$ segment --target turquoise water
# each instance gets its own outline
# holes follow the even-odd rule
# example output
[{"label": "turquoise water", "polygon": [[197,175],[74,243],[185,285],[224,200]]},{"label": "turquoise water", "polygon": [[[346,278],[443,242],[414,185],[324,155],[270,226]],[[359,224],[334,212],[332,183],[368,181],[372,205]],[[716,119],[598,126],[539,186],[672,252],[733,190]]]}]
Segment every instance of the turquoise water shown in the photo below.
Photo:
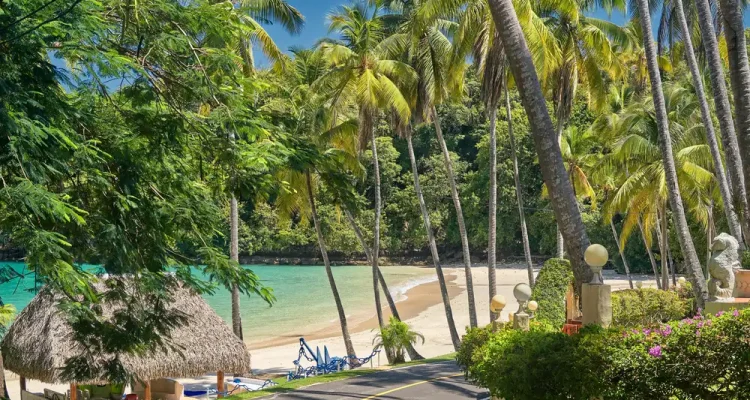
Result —
[{"label": "turquoise water", "polygon": [[[249,266],[261,279],[264,285],[273,288],[277,301],[271,308],[258,297],[242,296],[241,301],[241,309],[243,324],[243,334],[246,341],[252,343],[283,336],[294,336],[308,334],[337,323],[338,318],[324,266],[256,266]],[[370,268],[358,266],[333,267],[335,278],[347,315],[363,314],[374,309],[374,300],[372,290],[372,276]],[[405,292],[410,288],[433,279],[435,274],[430,270],[412,267],[384,267],[383,272],[392,292],[398,298],[403,298]],[[0,285],[0,296],[5,304],[14,304],[19,311],[28,304],[33,297],[34,282],[33,274],[25,278]],[[206,300],[219,315],[229,323],[231,320],[231,300],[229,292],[220,288],[213,296],[205,296]],[[9,265],[20,272],[24,269],[24,263],[0,262],[0,265]]]}]

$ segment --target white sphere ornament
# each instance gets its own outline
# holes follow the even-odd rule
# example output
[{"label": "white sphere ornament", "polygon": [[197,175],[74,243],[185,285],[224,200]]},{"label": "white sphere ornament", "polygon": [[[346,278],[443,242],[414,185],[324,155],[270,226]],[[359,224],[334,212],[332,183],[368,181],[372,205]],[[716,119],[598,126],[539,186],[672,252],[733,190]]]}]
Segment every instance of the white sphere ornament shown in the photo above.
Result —
[{"label": "white sphere ornament", "polygon": [[601,275],[602,268],[609,261],[609,255],[607,249],[603,246],[599,244],[591,244],[586,250],[584,254],[584,259],[591,269],[593,273],[593,276],[590,284],[602,284]]},{"label": "white sphere ornament", "polygon": [[524,283],[519,283],[514,287],[513,292],[515,298],[520,302],[527,302],[531,297],[532,293],[532,289],[528,284]]},{"label": "white sphere ornament", "polygon": [[490,310],[494,313],[500,313],[505,307],[507,303],[505,297],[502,295],[496,295],[491,299]]},{"label": "white sphere ornament", "polygon": [[538,303],[535,301],[530,301],[528,304],[528,308],[531,312],[535,312],[538,308]]},{"label": "white sphere ornament", "polygon": [[636,286],[638,289],[642,289],[643,285],[643,282],[639,281],[636,282]]},{"label": "white sphere ornament", "polygon": [[684,277],[679,277],[677,281],[680,287],[681,286],[685,286],[687,282],[686,278]]}]

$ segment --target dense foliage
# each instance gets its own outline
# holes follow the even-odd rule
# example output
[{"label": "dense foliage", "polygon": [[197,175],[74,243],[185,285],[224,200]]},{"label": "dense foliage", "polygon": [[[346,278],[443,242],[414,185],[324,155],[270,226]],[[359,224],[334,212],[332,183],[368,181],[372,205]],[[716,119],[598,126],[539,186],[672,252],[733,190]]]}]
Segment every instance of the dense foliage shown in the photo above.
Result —
[{"label": "dense foliage", "polygon": [[665,322],[681,319],[692,312],[692,299],[684,299],[675,291],[666,291],[647,288],[641,289],[616,291],[612,293],[612,323],[617,326],[627,327],[650,326],[655,326]]},{"label": "dense foliage", "polygon": [[385,350],[391,363],[393,364],[404,363],[405,361],[406,350],[409,345],[413,345],[420,341],[424,343],[424,337],[419,333],[412,330],[409,325],[392,316],[389,321],[388,325],[384,326],[376,336],[373,342],[377,348],[381,348]]},{"label": "dense foliage", "polygon": [[534,317],[539,321],[546,323],[556,327],[560,327],[566,322],[566,314],[565,297],[573,282],[573,275],[569,261],[562,259],[557,259],[553,258],[546,261],[538,276],[537,280],[532,292],[532,300],[537,301],[539,308]]},{"label": "dense foliage", "polygon": [[470,357],[459,357],[459,363],[472,381],[488,389],[495,396],[509,400],[536,399],[587,399],[600,397],[610,399],[742,399],[747,392],[750,367],[750,350],[745,342],[750,330],[750,311],[735,311],[711,316],[697,316],[643,329],[587,327],[578,334],[569,336],[554,330],[539,329],[528,332],[505,330],[486,336],[474,331],[466,335],[482,347],[474,349]]}]

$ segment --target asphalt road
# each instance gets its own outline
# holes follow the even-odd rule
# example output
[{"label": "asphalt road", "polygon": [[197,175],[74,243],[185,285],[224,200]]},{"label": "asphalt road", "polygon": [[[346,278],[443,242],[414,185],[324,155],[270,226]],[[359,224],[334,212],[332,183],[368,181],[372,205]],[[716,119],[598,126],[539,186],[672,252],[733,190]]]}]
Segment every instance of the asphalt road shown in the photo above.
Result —
[{"label": "asphalt road", "polygon": [[437,400],[470,399],[484,398],[486,391],[465,381],[462,373],[453,361],[426,364],[385,371],[345,380],[312,386],[284,394],[278,394],[268,399],[287,400],[308,400],[333,399],[350,400],[354,399],[365,400],[418,400],[422,399]]}]

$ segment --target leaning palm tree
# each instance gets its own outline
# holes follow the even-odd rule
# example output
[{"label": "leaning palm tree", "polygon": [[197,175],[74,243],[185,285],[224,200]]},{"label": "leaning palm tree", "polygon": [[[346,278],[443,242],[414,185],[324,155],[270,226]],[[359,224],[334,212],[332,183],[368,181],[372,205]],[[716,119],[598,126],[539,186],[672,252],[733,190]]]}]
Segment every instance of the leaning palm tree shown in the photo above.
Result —
[{"label": "leaning palm tree", "polygon": [[[699,105],[703,124],[714,165],[715,176],[723,201],[725,214],[730,233],[739,241],[741,249],[745,248],[739,219],[735,210],[735,205],[722,162],[722,155],[717,141],[712,118],[705,92],[702,78],[694,52],[690,32],[683,8],[682,0],[673,0],[674,8],[682,32],[685,57],[691,74]],[[731,159],[731,150],[727,149],[727,159]]]},{"label": "leaning palm tree", "polygon": [[385,57],[385,51],[379,46],[385,37],[384,22],[379,1],[375,1],[372,7],[366,2],[362,1],[350,6],[342,6],[329,16],[329,31],[338,33],[339,39],[325,40],[320,46],[321,50],[331,66],[331,70],[317,80],[313,87],[332,92],[333,105],[353,104],[358,113],[358,134],[360,151],[370,142],[373,156],[374,174],[375,220],[373,232],[374,238],[372,249],[373,287],[375,303],[379,326],[384,326],[379,290],[378,271],[380,240],[380,223],[382,210],[380,192],[380,172],[374,127],[377,118],[383,110],[393,111],[403,120],[409,120],[411,113],[410,106],[398,86],[412,85],[416,78],[413,70],[408,65]]},{"label": "leaning palm tree", "polygon": [[[396,11],[394,15],[401,22],[396,28],[394,33],[383,42],[383,46],[394,58],[403,55],[416,72],[418,77],[414,100],[415,108],[412,114],[415,123],[432,120],[436,133],[436,137],[442,153],[456,215],[462,247],[469,309],[470,327],[477,327],[477,321],[469,242],[461,203],[450,154],[444,138],[440,119],[436,106],[447,100],[450,95],[460,93],[462,89],[464,59],[452,64],[453,47],[444,30],[452,28],[454,24],[447,20],[424,18],[419,11],[423,3],[418,0],[390,0],[386,2],[390,9]],[[459,341],[457,333],[451,332],[455,346]]]},{"label": "leaning palm tree", "polygon": [[504,50],[524,107],[528,116],[537,154],[545,183],[549,192],[556,219],[561,223],[567,250],[570,257],[577,285],[590,281],[591,272],[582,258],[589,242],[572,186],[567,177],[556,135],[534,65],[532,55],[527,44],[511,0],[488,0],[495,25],[503,28],[499,30]]},{"label": "leaning palm tree", "polygon": [[338,315],[347,354],[350,359],[357,359],[348,328],[347,319],[328,256],[326,244],[316,206],[316,190],[320,181],[324,181],[329,187],[340,188],[335,192],[341,196],[348,192],[345,186],[351,180],[340,178],[348,171],[357,170],[359,166],[346,150],[353,147],[350,143],[357,126],[355,121],[344,118],[343,114],[332,108],[325,93],[315,93],[309,86],[325,72],[326,64],[319,52],[295,49],[293,66],[283,78],[286,85],[280,89],[288,101],[278,105],[273,104],[268,107],[270,112],[276,111],[294,133],[297,139],[295,150],[288,163],[289,167],[283,173],[283,181],[290,183],[289,189],[281,191],[277,200],[279,210],[285,215],[296,214],[307,220],[311,219],[315,230],[328,281],[332,292]]},{"label": "leaning palm tree", "polygon": [[[746,184],[750,179],[750,64],[748,60],[743,18],[743,9],[739,0],[719,0],[723,29],[726,42],[730,81],[732,89],[735,109],[735,120],[740,154],[744,157],[742,160],[744,177]],[[746,196],[750,195],[750,192],[746,191]],[[699,4],[699,10],[703,8]],[[750,204],[750,198],[746,201]],[[717,90],[718,85],[713,89]]]},{"label": "leaning palm tree", "polygon": [[[649,5],[647,0],[637,0],[638,8],[644,47],[651,86],[654,110],[654,116],[658,133],[660,151],[669,202],[672,210],[674,224],[687,267],[688,273],[692,283],[698,305],[702,307],[708,296],[706,281],[702,273],[701,266],[696,253],[686,219],[684,207],[678,181],[664,97],[651,26],[651,20],[649,12]],[[662,215],[666,215],[665,211]]]},{"label": "leaning palm tree", "polygon": [[721,132],[721,138],[725,156],[727,175],[731,184],[732,200],[738,205],[737,209],[742,223],[746,244],[750,247],[750,209],[746,195],[746,187],[741,158],[733,117],[726,86],[724,69],[720,54],[713,21],[713,14],[708,0],[695,0],[703,47],[709,72],[716,113]]}]

